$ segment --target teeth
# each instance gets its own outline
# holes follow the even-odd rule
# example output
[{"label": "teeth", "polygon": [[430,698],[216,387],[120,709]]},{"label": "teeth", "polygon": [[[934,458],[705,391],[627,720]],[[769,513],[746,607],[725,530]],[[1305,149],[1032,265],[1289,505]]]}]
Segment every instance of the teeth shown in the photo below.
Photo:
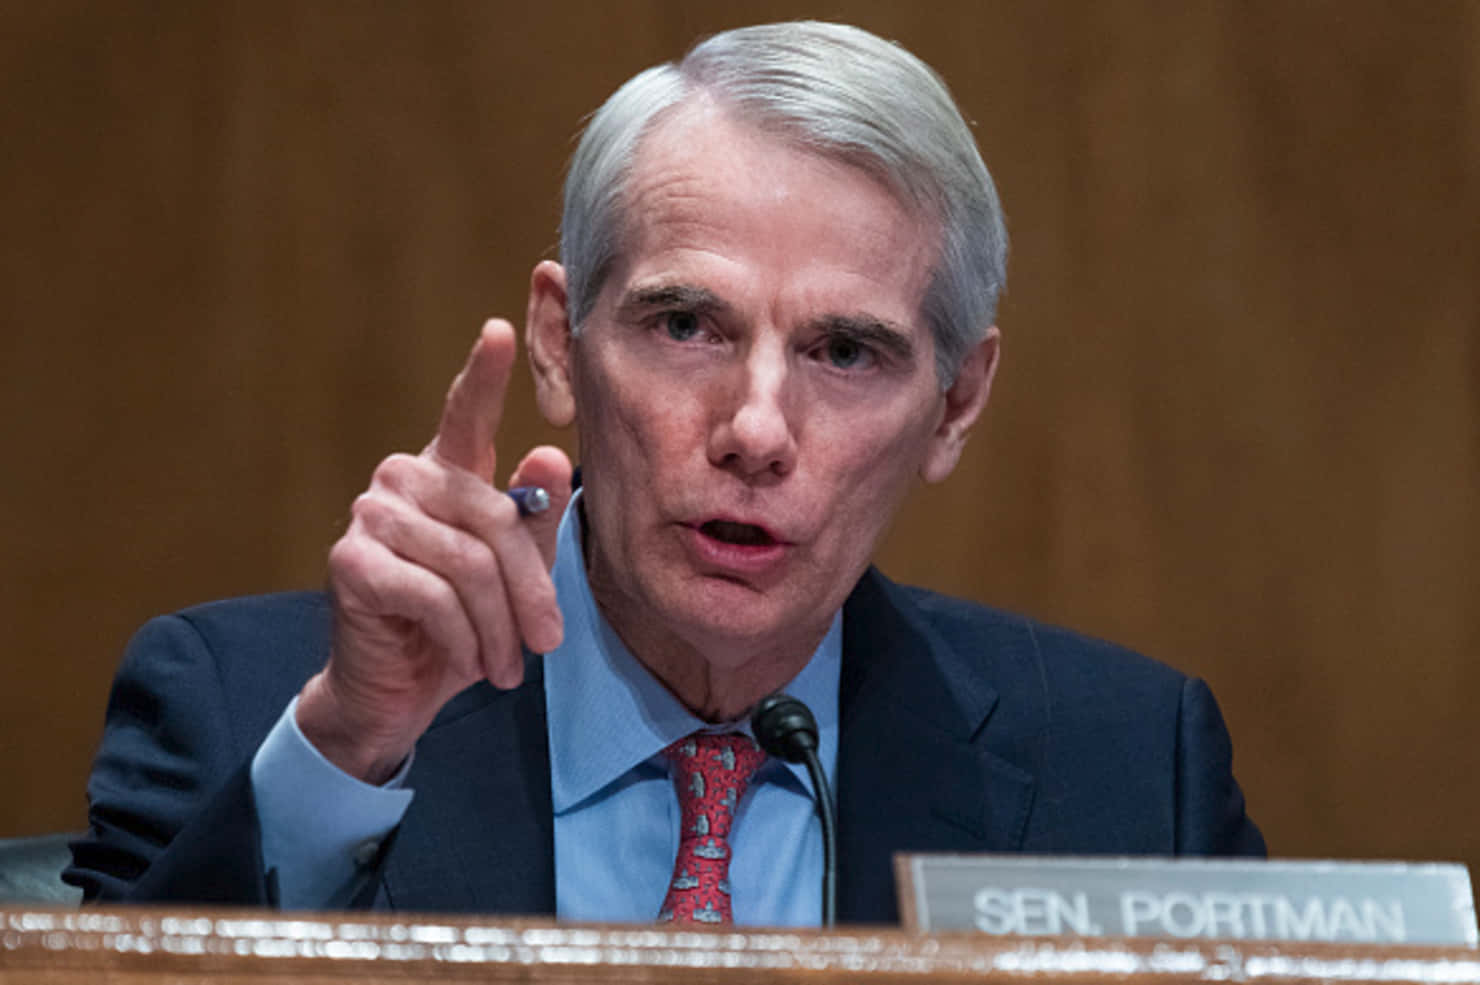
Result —
[{"label": "teeth", "polygon": [[726,521],[711,521],[703,525],[704,532],[711,537],[729,543],[748,546],[757,546],[771,543],[771,537],[761,528],[753,525]]}]

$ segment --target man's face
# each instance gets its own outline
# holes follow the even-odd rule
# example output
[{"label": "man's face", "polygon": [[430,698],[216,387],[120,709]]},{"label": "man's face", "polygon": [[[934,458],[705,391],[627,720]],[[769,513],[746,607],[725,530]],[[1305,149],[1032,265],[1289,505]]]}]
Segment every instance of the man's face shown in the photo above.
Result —
[{"label": "man's face", "polygon": [[975,353],[958,386],[943,394],[934,371],[932,338],[919,310],[939,241],[935,227],[908,213],[881,184],[855,168],[789,147],[701,99],[681,107],[643,142],[628,186],[626,239],[589,318],[556,365],[568,378],[580,438],[590,583],[608,619],[640,659],[654,646],[696,654],[721,671],[753,663],[805,661],[868,563],[877,542],[917,473],[936,480],[949,473],[989,383],[992,350]]}]

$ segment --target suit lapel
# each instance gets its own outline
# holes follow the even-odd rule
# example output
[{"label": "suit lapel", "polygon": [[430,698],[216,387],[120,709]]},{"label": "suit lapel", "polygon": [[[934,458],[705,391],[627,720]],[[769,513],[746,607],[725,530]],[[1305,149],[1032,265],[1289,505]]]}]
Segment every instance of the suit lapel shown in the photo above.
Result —
[{"label": "suit lapel", "polygon": [[526,683],[511,692],[499,692],[484,681],[451,700],[418,744],[408,783],[417,793],[399,831],[384,873],[385,892],[394,909],[553,915],[554,909],[553,828],[542,668],[538,658],[526,660]]},{"label": "suit lapel", "polygon": [[[845,604],[837,795],[839,806],[839,921],[897,923],[892,860],[895,851],[930,852],[1014,851],[1020,846],[1033,794],[1036,742],[1020,743],[1018,727],[998,728],[999,720],[1021,718],[1021,711],[1000,712],[995,679],[1022,680],[1021,668],[1001,667],[1003,661],[1031,658],[1031,640],[1014,639],[1014,626],[984,624],[979,607],[972,610],[974,618],[958,620],[968,639],[949,638],[937,630],[908,594],[871,569]],[[1035,738],[1042,733],[1042,717],[1027,732]]]}]

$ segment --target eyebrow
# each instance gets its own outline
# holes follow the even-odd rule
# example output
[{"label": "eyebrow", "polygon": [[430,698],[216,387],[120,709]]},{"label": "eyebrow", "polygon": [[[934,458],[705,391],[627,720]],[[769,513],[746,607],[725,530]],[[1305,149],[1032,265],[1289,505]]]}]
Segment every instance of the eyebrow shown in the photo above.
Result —
[{"label": "eyebrow", "polygon": [[650,309],[669,308],[704,313],[729,311],[729,305],[713,292],[705,288],[684,284],[659,284],[661,285],[635,287],[627,291],[618,304],[616,314],[619,319],[625,320]]},{"label": "eyebrow", "polygon": [[[904,365],[912,365],[916,357],[916,344],[907,330],[891,322],[865,314],[848,315],[828,314],[811,320],[813,329],[832,337],[874,347],[891,359]],[[720,296],[703,287],[681,283],[632,287],[618,303],[616,314],[619,319],[628,320],[654,309],[673,309],[704,313],[726,313],[732,309]]]}]

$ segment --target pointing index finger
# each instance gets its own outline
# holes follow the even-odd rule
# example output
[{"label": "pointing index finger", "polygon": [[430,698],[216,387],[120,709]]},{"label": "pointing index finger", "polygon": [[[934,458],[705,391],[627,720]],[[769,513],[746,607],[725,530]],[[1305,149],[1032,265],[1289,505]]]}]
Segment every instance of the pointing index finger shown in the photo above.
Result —
[{"label": "pointing index finger", "polygon": [[492,483],[496,467],[495,436],[500,423],[508,383],[515,354],[515,337],[512,325],[501,319],[491,319],[485,323],[465,365],[449,388],[437,433],[428,450],[435,458],[473,473]]}]

